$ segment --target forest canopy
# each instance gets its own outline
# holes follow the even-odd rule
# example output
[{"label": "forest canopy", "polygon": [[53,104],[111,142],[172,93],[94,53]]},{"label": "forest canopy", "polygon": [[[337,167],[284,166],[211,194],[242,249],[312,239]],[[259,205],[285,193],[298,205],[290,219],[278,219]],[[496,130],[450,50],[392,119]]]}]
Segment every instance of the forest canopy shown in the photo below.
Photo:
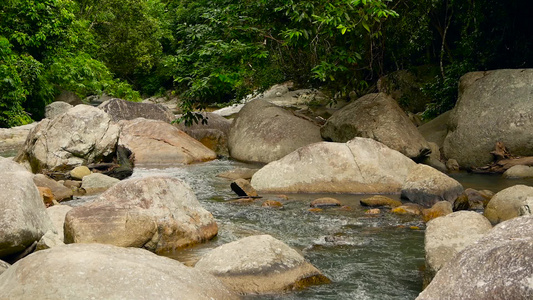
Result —
[{"label": "forest canopy", "polygon": [[531,68],[531,31],[526,0],[507,1],[479,0],[306,0],[302,1],[282,0],[231,1],[226,0],[5,0],[0,3],[0,128],[25,124],[43,117],[45,107],[63,90],[72,91],[82,98],[103,93],[136,102],[142,97],[160,94],[170,90],[181,98],[185,113],[216,103],[227,103],[274,84],[289,80],[302,87],[323,87],[332,91],[339,97],[346,97],[352,90],[361,95],[374,90],[377,79],[393,71],[431,65],[436,71],[431,81],[423,89],[435,99],[427,106],[426,115],[434,116],[453,107],[457,96],[457,83],[460,76],[469,71],[505,68]]}]

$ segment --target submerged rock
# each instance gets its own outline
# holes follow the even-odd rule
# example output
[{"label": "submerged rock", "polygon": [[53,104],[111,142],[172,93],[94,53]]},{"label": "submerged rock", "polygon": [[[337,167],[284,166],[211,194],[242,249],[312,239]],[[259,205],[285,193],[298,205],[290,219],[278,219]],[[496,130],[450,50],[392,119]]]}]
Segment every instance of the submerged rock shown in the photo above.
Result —
[{"label": "submerged rock", "polygon": [[384,206],[391,208],[397,207],[402,205],[402,202],[397,200],[392,199],[388,197],[380,195],[376,195],[371,197],[360,200],[360,204],[363,206],[377,207]]},{"label": "submerged rock", "polygon": [[109,245],[93,244],[72,244],[37,252],[17,262],[0,276],[0,298],[14,300],[21,299],[78,299],[82,300],[97,299],[185,299],[189,300],[234,299],[239,299],[213,276],[185,266],[176,260],[159,256],[142,249],[122,248]]},{"label": "submerged rock", "polygon": [[[531,253],[533,253],[533,216],[524,216],[500,223],[482,237],[461,251],[445,264],[435,276],[431,283],[416,299],[420,300],[453,299],[533,299],[533,293],[533,266]],[[454,214],[465,214],[473,212],[459,212]],[[437,219],[431,222],[447,219],[447,217]],[[455,230],[464,230],[457,227]]]},{"label": "submerged rock", "polygon": [[533,187],[522,185],[517,185],[505,189],[495,194],[488,203],[483,215],[494,225],[507,220],[526,214],[531,214],[533,211]]},{"label": "submerged rock", "polygon": [[0,190],[3,194],[0,198],[0,259],[10,255],[20,253],[37,241],[49,230],[55,231],[52,223],[49,217],[46,213],[46,209],[38,190],[33,181],[33,174],[29,172],[24,168],[10,159],[0,157]]},{"label": "submerged rock", "polygon": [[228,146],[231,157],[245,161],[265,162],[266,163],[279,159],[300,147],[313,143],[322,141],[320,134],[320,128],[307,120],[297,117],[289,111],[279,107],[265,100],[258,99],[247,103],[239,113],[238,117],[234,121],[231,128],[228,139]]},{"label": "submerged rock", "polygon": [[86,243],[95,242],[115,245],[125,247],[142,247],[157,253],[182,248],[204,242],[216,236],[218,228],[213,216],[201,206],[193,192],[188,185],[178,179],[167,177],[132,178],[118,183],[98,197],[95,201],[87,205],[76,207],[67,213],[65,223],[65,243]]},{"label": "submerged rock", "polygon": [[338,200],[334,198],[329,197],[325,197],[323,198],[319,198],[312,201],[310,205],[312,207],[320,208],[327,207],[337,206],[341,206],[341,202]]},{"label": "submerged rock", "polygon": [[304,288],[313,284],[329,283],[331,281],[317,269],[309,263],[299,253],[282,242],[269,235],[260,235],[249,237],[217,247],[202,257],[195,265],[195,269],[207,272],[215,276],[233,291],[240,294],[253,294],[276,293],[288,290]]}]

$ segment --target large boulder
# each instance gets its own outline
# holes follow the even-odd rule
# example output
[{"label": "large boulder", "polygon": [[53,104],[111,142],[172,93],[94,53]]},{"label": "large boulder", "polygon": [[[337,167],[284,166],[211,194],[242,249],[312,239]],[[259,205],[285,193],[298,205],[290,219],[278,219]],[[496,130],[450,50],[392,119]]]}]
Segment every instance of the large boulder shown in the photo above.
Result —
[{"label": "large boulder", "polygon": [[98,107],[109,114],[112,120],[115,122],[122,120],[132,120],[138,118],[142,118],[163,121],[169,123],[173,121],[175,117],[169,109],[161,105],[157,104],[127,101],[117,98],[113,98],[102,103]]},{"label": "large boulder", "polygon": [[267,163],[279,159],[300,147],[313,143],[322,141],[319,127],[307,120],[297,117],[290,112],[264,100],[259,99],[247,103],[239,113],[238,117],[234,120],[229,134],[228,145],[230,155],[234,158],[245,161],[251,161]]},{"label": "large boulder", "polygon": [[66,112],[74,106],[66,102],[60,101],[55,101],[57,102],[53,102],[45,107],[45,117],[49,119],[53,119],[58,116]]},{"label": "large boulder", "polygon": [[302,288],[313,284],[328,283],[329,279],[322,274],[319,270],[305,260],[303,256],[287,245],[269,235],[260,235],[249,237],[217,247],[206,254],[196,263],[195,269],[211,273],[236,293],[243,294],[254,294],[273,293]]},{"label": "large boulder", "polygon": [[192,137],[199,141],[205,146],[214,151],[219,155],[223,156],[227,156],[229,155],[227,143],[229,131],[232,123],[231,121],[219,115],[212,113],[204,113],[203,116],[207,122],[205,124],[201,122],[187,126],[183,123],[178,125],[177,127]]},{"label": "large boulder", "polygon": [[29,172],[24,168],[11,160],[0,157],[0,191],[2,191],[2,197],[0,197],[0,259],[9,255],[21,252],[38,240],[49,230],[55,230],[49,216],[47,215],[45,206],[37,188],[33,181],[33,174]]},{"label": "large boulder", "polygon": [[323,142],[313,144],[300,148],[279,160],[269,163],[253,175],[251,183],[256,190],[266,193],[275,193],[279,192],[288,193],[367,193],[371,194],[384,193],[399,193],[411,169],[417,166],[415,162],[398,152],[374,140],[365,138],[356,138],[346,143],[339,143]]},{"label": "large boulder", "polygon": [[525,216],[500,223],[475,243],[471,244],[461,251],[440,269],[428,287],[418,296],[416,300],[454,299],[533,299],[533,264],[531,260],[533,251],[533,216]]},{"label": "large boulder", "polygon": [[[281,159],[268,164],[253,175],[251,182],[252,186],[257,190],[264,193],[365,193],[371,194],[388,193],[396,194],[401,192],[403,196],[412,201],[428,206],[440,200],[450,200],[454,194],[462,193],[462,187],[454,180],[442,173],[425,165],[418,165],[406,156],[374,140],[365,138],[356,138],[346,143],[338,143],[324,142],[312,144],[298,149]],[[443,183],[445,187],[440,187],[435,183]]]},{"label": "large boulder", "polygon": [[409,174],[405,180],[401,193],[402,197],[408,199],[413,202],[429,207],[438,202],[439,201],[448,201],[453,203],[457,197],[463,193],[463,187],[459,182],[443,173],[429,166],[421,164],[417,164],[409,173]]},{"label": "large boulder", "polygon": [[502,142],[513,155],[528,156],[533,155],[533,103],[531,99],[533,76],[533,69],[506,69],[493,71],[468,73],[461,78],[459,86],[459,99],[451,114],[449,122],[449,131],[444,143],[443,151],[446,157],[456,159],[461,166],[467,168],[483,166],[491,162],[493,158],[491,152],[498,141]]},{"label": "large boulder", "polygon": [[134,154],[136,165],[186,164],[211,160],[216,159],[216,153],[203,145],[198,141],[188,135],[170,124],[160,121],[139,118],[131,121],[121,121],[122,130],[120,135],[119,144],[128,149]]},{"label": "large boulder", "polygon": [[12,157],[16,155],[18,151],[22,148],[31,129],[36,126],[39,123],[37,122],[21,126],[9,128],[0,128],[0,156],[7,157]]},{"label": "large boulder", "polygon": [[213,276],[185,266],[176,260],[159,256],[142,249],[122,248],[109,245],[93,244],[74,244],[57,247],[47,250],[37,252],[17,262],[0,276],[0,298],[13,300],[20,299],[81,299],[181,299],[186,300],[239,299]]},{"label": "large boulder", "polygon": [[364,95],[363,96],[332,115],[321,129],[321,134],[324,139],[336,142],[346,142],[356,137],[372,138],[405,155],[411,158],[416,159],[422,158],[430,152],[429,145],[405,113],[391,97],[382,93]]},{"label": "large boulder", "polygon": [[434,219],[427,223],[425,234],[426,271],[429,282],[439,270],[458,253],[467,246],[473,244],[489,231],[493,228],[489,221],[479,213],[470,211],[459,211]]},{"label": "large boulder", "polygon": [[68,171],[77,166],[88,164],[111,158],[114,154],[119,134],[119,127],[113,123],[107,114],[101,110],[87,105],[78,105],[53,119],[44,119],[34,128],[30,132],[22,150],[16,158],[18,162],[30,164],[33,173],[38,173],[43,170],[54,171]]},{"label": "large boulder", "polygon": [[92,203],[74,208],[67,213],[65,223],[65,243],[89,243],[94,242],[126,247],[142,247],[158,253],[185,247],[206,241],[217,235],[218,228],[213,216],[200,205],[194,193],[187,185],[178,179],[167,177],[149,177],[128,179],[117,184],[102,194]]},{"label": "large boulder", "polygon": [[442,148],[445,139],[448,132],[448,125],[447,125],[451,111],[448,111],[443,113],[434,119],[418,127],[417,129],[428,142],[432,142],[436,144],[441,148]]},{"label": "large boulder", "polygon": [[484,212],[485,217],[494,225],[506,220],[507,220],[526,214],[531,214],[533,211],[533,187],[522,185],[517,185],[505,189],[495,194],[488,203]]}]

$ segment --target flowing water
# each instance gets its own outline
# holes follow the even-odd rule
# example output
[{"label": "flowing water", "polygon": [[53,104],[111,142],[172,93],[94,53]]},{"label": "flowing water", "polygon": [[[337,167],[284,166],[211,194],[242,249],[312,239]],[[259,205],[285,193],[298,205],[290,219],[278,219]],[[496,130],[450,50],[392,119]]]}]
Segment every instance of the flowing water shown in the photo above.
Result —
[{"label": "flowing water", "polygon": [[[250,300],[272,299],[414,299],[422,289],[422,275],[424,263],[424,224],[416,219],[394,215],[383,209],[381,214],[377,216],[365,215],[365,208],[360,206],[359,200],[370,195],[287,194],[288,199],[284,199],[277,195],[266,195],[250,204],[232,204],[227,202],[236,196],[229,187],[230,180],[216,177],[219,173],[239,167],[255,167],[250,165],[229,160],[217,160],[210,162],[192,165],[157,169],[136,168],[132,177],[141,177],[161,175],[175,177],[183,180],[191,186],[203,206],[214,215],[219,225],[219,234],[215,239],[201,246],[164,254],[192,266],[203,254],[215,247],[248,236],[258,234],[270,234],[298,250],[314,265],[334,282],[330,284],[316,286],[300,291],[277,295],[247,296]],[[451,175],[468,187],[497,191],[515,184],[526,184],[533,185],[532,181],[517,181],[505,180],[498,176],[484,176],[461,173]],[[312,212],[308,211],[311,200],[325,196],[334,197],[347,207],[325,209],[320,212]],[[261,207],[262,202],[269,199],[279,200],[285,206],[281,209],[267,208]],[[88,196],[70,202],[77,206],[92,199]],[[387,195],[397,200],[399,195]]]}]

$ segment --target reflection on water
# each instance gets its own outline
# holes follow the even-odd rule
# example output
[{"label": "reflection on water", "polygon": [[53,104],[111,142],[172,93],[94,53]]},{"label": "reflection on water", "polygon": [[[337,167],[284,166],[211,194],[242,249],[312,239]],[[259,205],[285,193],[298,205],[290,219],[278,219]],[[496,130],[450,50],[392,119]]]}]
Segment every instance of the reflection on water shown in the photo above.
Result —
[{"label": "reflection on water", "polygon": [[[230,181],[215,176],[219,173],[240,167],[258,167],[228,160],[216,160],[211,162],[192,165],[158,169],[136,168],[132,177],[142,177],[159,175],[176,177],[185,181],[192,187],[203,206],[214,215],[219,226],[219,235],[209,243],[192,248],[164,254],[192,266],[204,254],[215,247],[248,236],[258,234],[269,234],[283,241],[301,252],[313,264],[325,273],[334,283],[317,286],[301,291],[279,295],[248,296],[247,299],[413,299],[421,292],[422,279],[421,270],[424,264],[424,224],[417,220],[390,214],[386,210],[377,216],[364,215],[365,209],[359,205],[359,200],[369,195],[288,194],[288,200],[281,200],[284,205],[283,209],[261,208],[261,202],[270,199],[280,200],[278,195],[260,195],[264,197],[250,204],[231,204],[226,201],[235,197],[229,186]],[[500,176],[458,173],[451,175],[466,187],[496,191],[517,184],[533,185],[533,180],[512,180],[504,179]],[[330,208],[317,213],[308,211],[311,200],[326,196],[334,197],[350,209]],[[92,199],[83,197],[71,203],[77,206]],[[398,195],[388,195],[392,198],[398,199]]]}]

